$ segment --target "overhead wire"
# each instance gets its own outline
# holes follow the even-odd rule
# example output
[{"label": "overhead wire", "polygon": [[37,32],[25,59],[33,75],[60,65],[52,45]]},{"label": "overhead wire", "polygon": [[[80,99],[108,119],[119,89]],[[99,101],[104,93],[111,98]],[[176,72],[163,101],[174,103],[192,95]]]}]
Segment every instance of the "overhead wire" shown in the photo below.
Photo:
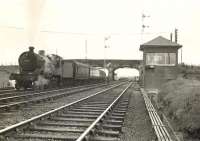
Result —
[{"label": "overhead wire", "polygon": [[[87,36],[103,36],[107,35],[114,36],[135,36],[139,35],[138,36],[142,34],[140,33],[119,33],[115,32],[107,33],[91,33],[77,32],[73,32],[61,31],[45,30],[41,30],[39,31],[44,33],[59,34],[65,34],[72,35]],[[9,29],[21,30],[25,30],[25,28],[24,27],[10,26],[0,26],[0,28]],[[161,32],[148,32],[142,33],[146,35],[157,34],[167,34],[171,32],[163,31]]]}]

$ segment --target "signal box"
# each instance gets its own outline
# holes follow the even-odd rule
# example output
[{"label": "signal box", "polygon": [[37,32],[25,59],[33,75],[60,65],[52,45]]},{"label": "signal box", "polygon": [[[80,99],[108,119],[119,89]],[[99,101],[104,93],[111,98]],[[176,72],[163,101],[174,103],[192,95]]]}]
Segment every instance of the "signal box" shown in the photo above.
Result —
[{"label": "signal box", "polygon": [[140,46],[140,51],[143,51],[143,68],[142,72],[143,76],[142,76],[144,88],[148,90],[158,90],[160,89],[162,84],[170,80],[176,79],[178,74],[178,67],[177,69],[178,62],[178,49],[182,47],[182,45],[178,44],[167,39],[161,36],[158,37],[148,42],[141,45]]}]

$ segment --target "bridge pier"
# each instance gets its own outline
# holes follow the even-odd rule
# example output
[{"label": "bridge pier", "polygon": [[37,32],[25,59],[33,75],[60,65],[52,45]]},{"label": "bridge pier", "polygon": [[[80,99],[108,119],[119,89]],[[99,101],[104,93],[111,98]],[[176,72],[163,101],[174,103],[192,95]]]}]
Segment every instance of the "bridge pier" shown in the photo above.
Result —
[{"label": "bridge pier", "polygon": [[114,73],[115,69],[113,67],[109,67],[107,68],[108,70],[108,79],[112,81],[113,79],[114,81]]}]

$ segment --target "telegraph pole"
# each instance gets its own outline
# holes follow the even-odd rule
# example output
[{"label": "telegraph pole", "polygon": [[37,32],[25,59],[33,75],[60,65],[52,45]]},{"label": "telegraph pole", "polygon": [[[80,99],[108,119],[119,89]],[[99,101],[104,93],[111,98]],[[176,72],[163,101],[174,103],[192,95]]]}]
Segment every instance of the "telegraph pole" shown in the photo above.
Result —
[{"label": "telegraph pole", "polygon": [[[175,31],[175,43],[178,43],[178,29],[176,27],[174,33]],[[183,63],[182,60],[182,46],[180,50],[181,50],[181,65]]]},{"label": "telegraph pole", "polygon": [[87,40],[85,40],[85,61],[87,64]]},{"label": "telegraph pole", "polygon": [[144,24],[144,20],[145,18],[149,18],[151,16],[147,15],[144,15],[146,14],[142,13],[142,24],[141,37],[141,45],[143,42],[143,38],[144,30],[145,28],[149,28],[149,26]]},{"label": "telegraph pole", "polygon": [[[104,64],[104,69],[106,69],[106,48],[108,48],[108,44],[107,46],[106,41],[110,39],[110,36],[106,37],[104,37],[104,62],[103,66]],[[107,80],[105,76],[105,78],[105,83]],[[109,74],[109,69],[108,72]],[[108,76],[109,78],[109,75]]]},{"label": "telegraph pole", "polygon": [[[145,18],[149,18],[151,16],[147,15],[144,15],[146,14],[142,13],[142,23],[141,36],[141,45],[143,42],[143,38],[144,30],[145,28],[149,28],[149,26],[144,24],[144,22]],[[143,75],[141,79],[142,80],[142,84],[144,84],[144,80],[145,82],[144,77]],[[145,71],[144,67],[142,68],[143,74],[144,76]],[[144,59],[144,56],[143,57]],[[144,63],[144,62],[143,61],[143,63]]]},{"label": "telegraph pole", "polygon": [[106,44],[106,41],[110,39],[110,36],[106,37],[104,37],[104,68],[106,68],[106,48],[110,47]]}]

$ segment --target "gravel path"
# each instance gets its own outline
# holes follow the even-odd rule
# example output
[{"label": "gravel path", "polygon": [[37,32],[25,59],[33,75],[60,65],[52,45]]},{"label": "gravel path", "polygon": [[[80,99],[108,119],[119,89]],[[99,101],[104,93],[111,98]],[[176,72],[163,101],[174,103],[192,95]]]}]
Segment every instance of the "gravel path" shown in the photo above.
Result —
[{"label": "gravel path", "polygon": [[26,120],[32,117],[39,115],[43,113],[54,109],[62,106],[68,104],[77,100],[93,94],[103,89],[104,88],[98,88],[87,91],[81,92],[57,99],[52,101],[48,101],[40,103],[35,104],[31,104],[17,110],[11,110],[13,111],[3,113],[2,111],[0,114],[0,129],[2,129],[6,127],[20,122],[24,120]]},{"label": "gravel path", "polygon": [[140,92],[141,91],[136,91],[136,90],[132,88],[132,89],[128,91],[131,93],[130,99],[129,106],[126,117],[124,122],[124,126],[122,130],[123,134],[121,136],[121,141],[152,141],[156,139],[148,114],[145,108],[145,104],[142,96]]}]

